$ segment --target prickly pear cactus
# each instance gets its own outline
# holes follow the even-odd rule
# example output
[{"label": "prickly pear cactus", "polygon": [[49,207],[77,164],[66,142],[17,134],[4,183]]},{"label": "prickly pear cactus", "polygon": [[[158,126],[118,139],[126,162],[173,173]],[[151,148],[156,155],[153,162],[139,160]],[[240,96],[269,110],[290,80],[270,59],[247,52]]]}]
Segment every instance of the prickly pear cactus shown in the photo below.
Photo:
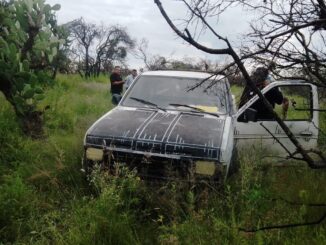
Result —
[{"label": "prickly pear cactus", "polygon": [[[22,123],[22,127],[27,134],[35,134],[27,131],[33,130],[30,126],[26,127],[25,123],[30,124],[29,120],[36,120],[34,115],[39,115],[41,123],[42,110],[37,107],[39,101],[44,98],[43,88],[50,80],[49,76],[44,75],[57,53],[57,49],[63,41],[56,38],[57,25],[54,12],[60,9],[60,5],[49,6],[44,0],[18,0],[10,2],[0,1],[0,91],[4,94],[6,98],[13,106],[18,118]],[[40,128],[35,131],[43,130]]]}]

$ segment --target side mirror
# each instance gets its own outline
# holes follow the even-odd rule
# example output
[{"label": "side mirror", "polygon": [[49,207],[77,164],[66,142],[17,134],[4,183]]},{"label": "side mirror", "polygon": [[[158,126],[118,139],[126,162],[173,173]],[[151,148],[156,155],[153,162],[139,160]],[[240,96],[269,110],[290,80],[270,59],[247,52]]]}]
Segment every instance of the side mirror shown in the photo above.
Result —
[{"label": "side mirror", "polygon": [[256,110],[252,108],[247,108],[244,113],[244,121],[247,122],[251,121],[253,122],[257,122],[257,110]]},{"label": "side mirror", "polygon": [[120,101],[122,99],[122,95],[118,94],[112,94],[112,103],[113,105],[117,105]]}]

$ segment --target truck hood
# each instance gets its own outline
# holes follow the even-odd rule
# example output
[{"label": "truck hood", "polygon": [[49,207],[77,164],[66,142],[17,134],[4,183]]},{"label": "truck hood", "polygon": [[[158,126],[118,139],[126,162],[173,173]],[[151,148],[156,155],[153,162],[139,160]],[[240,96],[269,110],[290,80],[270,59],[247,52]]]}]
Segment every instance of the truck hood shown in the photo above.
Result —
[{"label": "truck hood", "polygon": [[166,112],[158,110],[157,111],[142,109],[131,110],[117,107],[97,121],[88,131],[86,137],[86,146],[104,147],[103,146],[112,148],[148,153],[158,153],[166,156],[170,154],[196,158],[207,158],[216,160],[220,160],[220,151],[223,135],[225,121],[224,119],[199,113],[179,112]]}]

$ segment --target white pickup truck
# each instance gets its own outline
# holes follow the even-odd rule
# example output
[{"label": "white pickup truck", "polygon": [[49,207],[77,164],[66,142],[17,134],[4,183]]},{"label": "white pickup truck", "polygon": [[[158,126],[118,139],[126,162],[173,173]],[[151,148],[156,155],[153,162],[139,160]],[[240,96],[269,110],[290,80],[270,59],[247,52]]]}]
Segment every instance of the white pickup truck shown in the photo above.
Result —
[{"label": "white pickup truck", "polygon": [[[94,162],[99,162],[111,168],[118,164],[126,165],[137,170],[140,175],[162,177],[168,172],[178,172],[178,176],[188,176],[192,175],[218,177],[221,169],[229,170],[235,148],[259,144],[271,151],[285,152],[279,142],[294,152],[294,147],[275,120],[266,118],[253,110],[255,103],[259,103],[257,95],[253,97],[237,111],[234,97],[231,93],[230,85],[225,79],[221,79],[202,72],[166,71],[151,71],[139,75],[116,107],[97,120],[87,131],[84,142],[85,154],[84,168],[90,169]],[[263,89],[264,95],[273,89],[280,91],[288,100],[290,104],[287,112],[282,111],[282,106],[276,105],[275,110],[281,114],[285,122],[304,147],[311,148],[317,146],[318,130],[318,99],[316,87],[312,84],[300,81],[278,81],[271,84]]]}]

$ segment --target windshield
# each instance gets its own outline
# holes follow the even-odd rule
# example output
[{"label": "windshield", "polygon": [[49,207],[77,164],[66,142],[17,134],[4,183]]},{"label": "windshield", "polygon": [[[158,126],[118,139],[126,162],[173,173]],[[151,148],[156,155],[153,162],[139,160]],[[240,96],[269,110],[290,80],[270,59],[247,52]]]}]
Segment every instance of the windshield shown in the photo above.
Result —
[{"label": "windshield", "polygon": [[227,95],[226,86],[224,81],[216,81],[214,85],[207,89],[212,83],[213,80],[209,80],[201,86],[194,88],[197,85],[203,80],[199,79],[176,77],[150,76],[141,76],[134,84],[134,86],[130,88],[126,97],[122,102],[122,106],[139,107],[152,107],[151,103],[163,109],[176,110],[191,110],[183,105],[191,106],[207,112],[216,113],[226,113],[227,109]]}]

